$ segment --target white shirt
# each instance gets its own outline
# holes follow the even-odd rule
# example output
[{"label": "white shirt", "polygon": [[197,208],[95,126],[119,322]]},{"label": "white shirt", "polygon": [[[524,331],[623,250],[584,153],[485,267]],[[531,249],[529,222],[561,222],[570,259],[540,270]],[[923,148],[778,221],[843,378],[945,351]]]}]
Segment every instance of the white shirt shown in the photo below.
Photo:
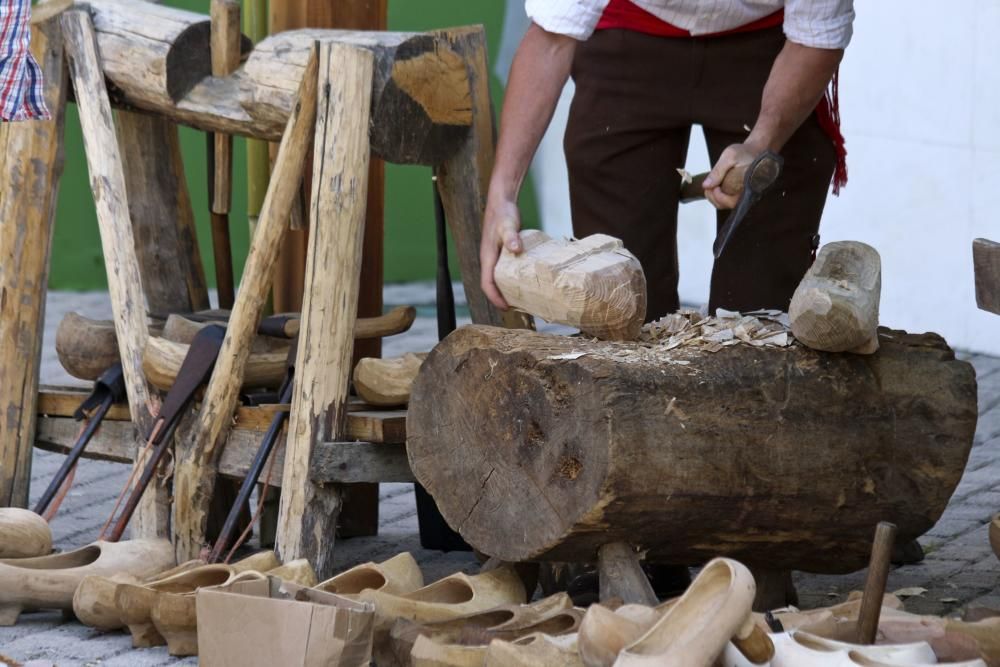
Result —
[{"label": "white shirt", "polygon": [[[784,8],[784,31],[787,39],[802,45],[815,48],[840,49],[846,48],[852,35],[852,25],[855,14],[852,0],[631,0],[634,4],[676,27],[687,30],[695,36],[727,31],[748,24]],[[538,25],[547,31],[565,35],[581,40],[589,39],[610,0],[526,0],[526,13]]]}]

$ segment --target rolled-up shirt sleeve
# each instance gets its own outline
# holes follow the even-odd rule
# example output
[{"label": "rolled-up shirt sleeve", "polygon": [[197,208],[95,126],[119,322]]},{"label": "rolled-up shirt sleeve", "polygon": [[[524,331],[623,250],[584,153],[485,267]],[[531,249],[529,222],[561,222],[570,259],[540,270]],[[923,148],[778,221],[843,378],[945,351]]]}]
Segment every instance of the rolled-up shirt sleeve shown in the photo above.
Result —
[{"label": "rolled-up shirt sleeve", "polygon": [[785,4],[784,31],[787,38],[791,41],[808,47],[830,49],[845,49],[850,42],[853,32],[853,22],[855,15],[853,7],[853,0],[788,0]]},{"label": "rolled-up shirt sleeve", "polygon": [[533,22],[546,31],[571,37],[581,41],[589,38],[594,31],[604,11],[610,0],[526,0],[525,7],[527,15]]}]

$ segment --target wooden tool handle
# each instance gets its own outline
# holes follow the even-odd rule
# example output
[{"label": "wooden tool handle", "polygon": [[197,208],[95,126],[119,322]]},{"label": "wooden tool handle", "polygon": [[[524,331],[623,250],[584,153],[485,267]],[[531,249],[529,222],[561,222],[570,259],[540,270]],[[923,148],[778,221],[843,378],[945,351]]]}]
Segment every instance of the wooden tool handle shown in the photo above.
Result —
[{"label": "wooden tool handle", "polygon": [[[387,313],[380,316],[363,318],[357,318],[354,331],[354,340],[380,338],[406,332],[412,325],[416,316],[416,309],[411,306],[397,306]],[[285,326],[286,336],[290,338],[298,335],[301,319],[290,319]]]},{"label": "wooden tool handle", "polygon": [[755,623],[752,613],[744,625],[731,640],[735,647],[753,664],[761,664],[766,663],[774,657],[775,649],[772,641],[768,634]]},{"label": "wooden tool handle", "polygon": [[[681,183],[680,198],[681,204],[704,199],[704,192],[703,183],[710,173],[706,172],[691,177],[691,182]],[[735,195],[742,194],[745,175],[749,164],[732,168],[727,173],[722,184],[722,189],[726,194]]]},{"label": "wooden tool handle", "polygon": [[857,644],[870,645],[875,642],[890,564],[891,554],[895,540],[896,526],[888,522],[880,522],[876,529],[864,591],[857,626]]}]

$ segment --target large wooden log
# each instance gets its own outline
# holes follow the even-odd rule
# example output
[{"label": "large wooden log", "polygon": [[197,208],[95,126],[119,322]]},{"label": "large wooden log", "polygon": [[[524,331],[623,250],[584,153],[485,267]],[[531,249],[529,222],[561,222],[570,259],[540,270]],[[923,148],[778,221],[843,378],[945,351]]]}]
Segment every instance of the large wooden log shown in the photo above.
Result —
[{"label": "large wooden log", "polygon": [[832,572],[851,571],[866,564],[873,527],[884,519],[898,524],[900,540],[912,539],[929,529],[942,513],[964,469],[976,426],[976,386],[973,367],[958,359],[938,335],[881,330],[881,351],[869,357],[815,352],[798,344],[785,348],[732,345],[712,354],[701,348],[602,342],[472,325],[453,333],[428,356],[414,385],[408,412],[408,453],[415,476],[433,495],[445,518],[477,550],[508,560],[593,561],[601,544],[623,540],[645,550],[651,561],[690,563],[721,555],[766,568]]},{"label": "large wooden log", "polygon": [[[471,122],[468,75],[462,57],[448,46],[446,40],[436,34],[307,29],[279,33],[258,43],[242,67],[229,77],[211,77],[209,16],[134,0],[85,0],[92,12],[105,74],[112,86],[112,98],[116,104],[157,112],[174,121],[208,131],[278,141],[293,107],[296,91],[314,41],[333,41],[370,50],[375,58],[372,92],[371,150],[390,161],[400,163],[437,164],[456,151],[468,133]],[[244,40],[245,53],[250,44]]]},{"label": "large wooden log", "polygon": [[35,427],[34,403],[38,384],[45,302],[54,214],[64,158],[63,145],[64,112],[67,84],[61,36],[58,21],[32,28],[32,51],[43,70],[45,102],[52,115],[51,120],[1,124],[0,129],[0,342],[0,444],[0,506],[26,507],[28,500],[31,463],[31,445]]}]

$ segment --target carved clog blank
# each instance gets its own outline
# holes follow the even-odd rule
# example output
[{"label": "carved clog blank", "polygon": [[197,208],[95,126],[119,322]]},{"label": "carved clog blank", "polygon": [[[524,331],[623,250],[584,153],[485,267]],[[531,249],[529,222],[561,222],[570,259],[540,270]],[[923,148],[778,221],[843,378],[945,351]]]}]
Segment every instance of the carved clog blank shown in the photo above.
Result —
[{"label": "carved clog blank", "polygon": [[[139,578],[129,575],[116,574],[109,577],[91,575],[84,578],[76,589],[73,598],[73,611],[78,620],[85,625],[103,631],[109,631],[125,628],[115,604],[115,595],[120,584],[139,584],[143,583]],[[168,577],[206,564],[201,560],[191,560],[175,567],[146,578],[145,581]]]},{"label": "carved clog blank", "polygon": [[472,576],[459,572],[405,595],[394,595],[368,589],[357,596],[360,601],[372,602],[376,608],[375,616],[374,645],[380,646],[387,642],[393,623],[400,618],[423,623],[442,621],[512,603],[524,603],[526,596],[523,583],[512,567],[506,566]]},{"label": "carved clog blank", "polygon": [[487,667],[582,667],[583,663],[578,651],[576,634],[553,637],[541,634],[534,634],[512,642],[493,640],[489,645],[483,665]]},{"label": "carved clog blank", "polygon": [[74,594],[80,582],[88,575],[128,574],[143,577],[171,566],[174,562],[173,549],[167,540],[135,540],[117,543],[97,542],[70,552],[33,558],[9,559],[0,561],[0,625],[14,625],[22,609],[54,609],[71,610]]},{"label": "carved clog blank", "polygon": [[757,630],[751,612],[756,589],[753,577],[745,566],[731,559],[719,558],[707,564],[682,597],[676,601],[645,634],[622,651],[614,664],[618,667],[709,667],[722,653],[731,638],[748,638]]},{"label": "carved clog blank", "polygon": [[586,667],[611,667],[621,651],[648,631],[662,615],[656,609],[643,605],[625,605],[614,611],[600,604],[594,604],[588,608],[580,627],[578,641],[580,655]]},{"label": "carved clog blank", "polygon": [[0,558],[27,558],[48,555],[52,550],[52,539],[51,530],[46,520],[34,512],[19,508],[0,508]]},{"label": "carved clog blank", "polygon": [[356,595],[367,589],[395,595],[405,595],[425,586],[423,576],[417,563],[409,552],[403,552],[381,563],[370,562],[359,565],[320,583],[315,588],[327,592],[342,595]]},{"label": "carved clog blank", "polygon": [[308,588],[316,586],[318,580],[314,570],[307,559],[298,559],[267,571],[268,575],[278,577],[285,581],[293,583]]}]

